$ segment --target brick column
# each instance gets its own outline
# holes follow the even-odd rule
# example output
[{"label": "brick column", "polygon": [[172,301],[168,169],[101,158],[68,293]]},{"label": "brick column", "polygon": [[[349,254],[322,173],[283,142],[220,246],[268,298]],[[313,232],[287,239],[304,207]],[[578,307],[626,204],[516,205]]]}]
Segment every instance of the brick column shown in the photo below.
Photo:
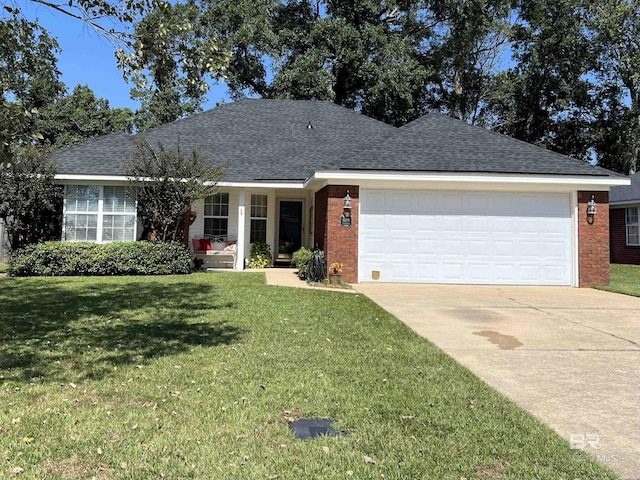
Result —
[{"label": "brick column", "polygon": [[[342,280],[351,283],[357,283],[358,279],[358,226],[359,186],[329,185],[318,191],[315,196],[315,208],[316,212],[314,238],[315,243],[325,251],[327,267],[336,262],[343,263]],[[352,202],[352,224],[349,228],[341,226],[340,218],[343,212],[344,199],[348,189]]]},{"label": "brick column", "polygon": [[[610,275],[609,252],[609,192],[602,192],[578,191],[578,239],[579,287],[587,287],[608,284]],[[597,212],[591,219],[586,215],[587,204],[593,194],[597,207]]]},{"label": "brick column", "polygon": [[328,187],[325,187],[315,193],[314,222],[314,248],[319,248],[321,251],[325,249],[327,226],[328,189]]}]

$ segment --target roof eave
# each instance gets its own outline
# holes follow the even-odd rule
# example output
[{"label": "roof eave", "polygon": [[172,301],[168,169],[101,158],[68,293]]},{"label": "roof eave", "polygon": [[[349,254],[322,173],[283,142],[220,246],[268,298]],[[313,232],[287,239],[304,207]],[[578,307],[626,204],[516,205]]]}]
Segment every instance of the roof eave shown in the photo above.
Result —
[{"label": "roof eave", "polygon": [[[301,189],[305,188],[305,184],[303,180],[256,180],[254,181],[224,181],[216,182],[216,186],[228,188],[266,188],[289,189]],[[93,183],[104,182],[129,182],[128,177],[123,175],[105,175],[65,174],[58,174],[53,178],[61,183],[80,182],[89,182]]]},{"label": "roof eave", "polygon": [[620,200],[612,201],[610,199],[609,205],[612,206],[631,206],[640,205],[640,198],[635,198],[637,199]]},{"label": "roof eave", "polygon": [[547,174],[486,173],[480,172],[441,172],[419,171],[389,171],[367,170],[325,170],[316,172],[305,181],[306,186],[318,181],[388,181],[398,180],[419,183],[427,182],[446,183],[469,183],[518,184],[523,185],[527,184],[550,185],[573,185],[581,187],[591,187],[599,189],[608,189],[614,186],[630,185],[630,179],[623,177],[617,177],[602,175],[569,175]]}]

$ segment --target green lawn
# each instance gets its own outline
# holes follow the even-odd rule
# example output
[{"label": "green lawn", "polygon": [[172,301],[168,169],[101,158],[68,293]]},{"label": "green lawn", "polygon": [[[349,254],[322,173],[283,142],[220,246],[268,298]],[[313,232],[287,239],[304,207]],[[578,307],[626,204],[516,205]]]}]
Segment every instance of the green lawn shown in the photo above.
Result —
[{"label": "green lawn", "polygon": [[0,263],[0,274],[3,273],[7,273],[8,271],[8,267],[9,267],[8,263]]},{"label": "green lawn", "polygon": [[[497,393],[365,297],[336,292],[265,286],[263,273],[221,273],[163,277],[94,278],[0,278],[0,478],[196,479],[312,479],[316,478],[393,479],[571,479],[616,478],[613,474]],[[302,417],[328,417],[339,419],[338,428],[349,433],[346,437],[299,442],[288,429],[287,420]]]},{"label": "green lawn", "polygon": [[610,272],[611,277],[609,285],[598,287],[599,289],[640,297],[640,265],[634,265],[612,264]]}]

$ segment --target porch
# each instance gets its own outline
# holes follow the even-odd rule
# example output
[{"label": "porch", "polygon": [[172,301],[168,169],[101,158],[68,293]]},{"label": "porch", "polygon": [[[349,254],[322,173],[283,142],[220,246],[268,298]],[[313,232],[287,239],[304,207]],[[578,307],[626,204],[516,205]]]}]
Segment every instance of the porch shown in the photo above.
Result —
[{"label": "porch", "polygon": [[206,257],[208,268],[232,268],[236,270],[243,270],[250,260],[251,244],[258,242],[265,242],[270,246],[272,257],[276,263],[289,264],[292,253],[303,246],[313,247],[313,224],[314,194],[297,184],[289,188],[242,188],[221,186],[219,192],[214,196],[199,200],[191,206],[196,217],[188,232],[188,245],[196,254],[195,241],[202,239],[218,240],[222,238],[228,243],[235,243],[235,255],[231,262],[226,255],[219,256],[211,255]]}]

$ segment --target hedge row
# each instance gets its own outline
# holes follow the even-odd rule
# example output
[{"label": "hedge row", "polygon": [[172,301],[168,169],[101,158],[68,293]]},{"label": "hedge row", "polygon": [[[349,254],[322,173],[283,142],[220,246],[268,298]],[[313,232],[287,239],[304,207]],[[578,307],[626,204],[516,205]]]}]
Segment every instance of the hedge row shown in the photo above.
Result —
[{"label": "hedge row", "polygon": [[189,250],[183,244],[140,241],[141,242],[117,242],[102,244],[83,242],[46,242],[28,246],[13,253],[10,260],[9,271],[10,276],[72,276],[145,275],[183,274],[190,273],[192,256]]}]

